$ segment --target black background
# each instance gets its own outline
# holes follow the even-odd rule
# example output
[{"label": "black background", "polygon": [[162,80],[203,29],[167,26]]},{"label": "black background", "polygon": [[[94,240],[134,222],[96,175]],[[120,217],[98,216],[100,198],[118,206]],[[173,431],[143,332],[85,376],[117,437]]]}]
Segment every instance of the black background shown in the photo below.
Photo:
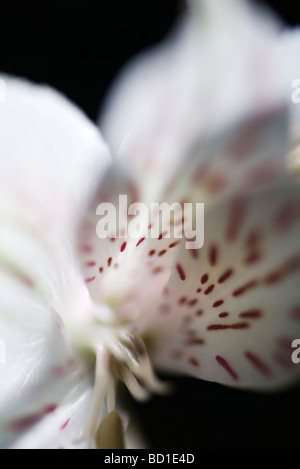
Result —
[{"label": "black background", "polygon": [[[162,0],[105,2],[100,0],[53,0],[49,2],[10,2],[7,6],[0,5],[0,71],[7,72],[39,82],[45,82],[60,90],[81,107],[92,119],[96,118],[101,103],[112,80],[124,63],[139,51],[163,38],[183,7],[180,1]],[[177,385],[177,393],[167,397],[154,397],[148,404],[138,405],[130,402],[139,416],[145,433],[154,448],[243,449],[276,449],[299,448],[300,433],[299,428],[300,421],[299,388],[281,394],[263,395],[235,390],[214,384],[185,378],[174,378]],[[279,5],[274,2],[268,2],[291,26],[300,23],[300,19],[293,7],[293,1],[289,11],[287,1]]]}]

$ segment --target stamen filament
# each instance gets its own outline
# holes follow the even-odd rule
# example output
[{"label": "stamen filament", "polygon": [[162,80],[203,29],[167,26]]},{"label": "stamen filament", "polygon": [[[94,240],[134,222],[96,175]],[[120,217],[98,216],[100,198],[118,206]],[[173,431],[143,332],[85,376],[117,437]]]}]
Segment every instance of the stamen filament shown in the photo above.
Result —
[{"label": "stamen filament", "polygon": [[110,375],[108,367],[108,355],[106,350],[102,347],[98,347],[96,350],[96,356],[95,377],[93,393],[82,435],[82,439],[88,442],[89,447],[92,448],[94,444],[94,440],[102,412],[105,399],[107,400],[107,404],[109,408],[109,412],[112,412],[115,408],[115,397],[114,382]]}]

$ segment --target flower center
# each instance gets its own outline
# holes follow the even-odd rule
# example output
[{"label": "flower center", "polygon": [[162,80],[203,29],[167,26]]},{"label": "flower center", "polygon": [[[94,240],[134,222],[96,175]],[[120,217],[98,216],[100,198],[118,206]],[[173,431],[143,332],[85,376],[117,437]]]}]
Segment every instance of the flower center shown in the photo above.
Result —
[{"label": "flower center", "polygon": [[96,436],[100,423],[101,418],[105,413],[109,414],[115,410],[115,401],[117,385],[120,380],[124,383],[134,398],[140,401],[147,399],[151,393],[163,393],[167,392],[168,388],[166,384],[159,381],[154,372],[151,363],[144,341],[136,330],[125,326],[120,326],[114,328],[94,323],[81,337],[85,336],[88,340],[82,341],[81,345],[95,353],[95,370],[94,387],[90,405],[84,427],[81,439],[86,442],[90,448],[96,448]]}]

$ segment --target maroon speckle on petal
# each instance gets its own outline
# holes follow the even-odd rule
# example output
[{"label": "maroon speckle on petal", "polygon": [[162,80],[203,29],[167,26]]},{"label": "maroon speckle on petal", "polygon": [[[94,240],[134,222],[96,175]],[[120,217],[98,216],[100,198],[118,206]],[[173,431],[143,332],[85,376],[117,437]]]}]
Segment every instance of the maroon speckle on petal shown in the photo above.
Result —
[{"label": "maroon speckle on petal", "polygon": [[188,363],[193,366],[195,367],[199,367],[200,366],[200,362],[194,357],[189,357],[188,359]]},{"label": "maroon speckle on petal", "polygon": [[169,245],[169,248],[173,248],[180,244],[180,241],[176,241],[172,243]]},{"label": "maroon speckle on petal", "polygon": [[228,312],[221,312],[218,316],[221,318],[227,317],[229,314]]},{"label": "maroon speckle on petal", "polygon": [[214,308],[216,308],[223,304],[225,302],[223,300],[220,300],[216,301],[213,305]]},{"label": "maroon speckle on petal", "polygon": [[227,269],[220,277],[219,276],[218,283],[223,283],[232,276],[233,272],[234,272],[232,268]]},{"label": "maroon speckle on petal", "polygon": [[247,256],[244,260],[245,265],[250,265],[261,260],[262,258],[262,256],[261,252],[257,251],[255,251],[253,252]]},{"label": "maroon speckle on petal", "polygon": [[159,237],[157,238],[159,241],[167,236],[168,232],[166,231],[162,232],[164,233],[160,233]]},{"label": "maroon speckle on petal", "polygon": [[185,346],[189,346],[200,345],[206,344],[205,343],[204,339],[195,337],[189,337],[184,343]]},{"label": "maroon speckle on petal", "polygon": [[283,276],[282,272],[280,271],[274,271],[274,272],[267,275],[264,279],[265,284],[269,285],[273,285],[275,283],[279,282]]},{"label": "maroon speckle on petal", "polygon": [[290,353],[291,348],[291,344],[293,340],[293,338],[285,337],[278,337],[277,342],[277,343],[279,346],[284,348]]},{"label": "maroon speckle on petal", "polygon": [[35,284],[33,280],[26,275],[19,271],[15,270],[14,269],[14,273],[18,278],[26,287],[30,288],[34,288],[35,286]]},{"label": "maroon speckle on petal", "polygon": [[216,361],[226,370],[235,381],[239,381],[237,380],[239,379],[237,374],[229,364],[227,360],[226,360],[222,357],[218,355],[216,357]]},{"label": "maroon speckle on petal", "polygon": [[260,231],[257,229],[251,229],[253,230],[249,232],[246,238],[245,243],[246,247],[251,248],[257,245],[261,240],[262,235]]},{"label": "maroon speckle on petal", "polygon": [[184,281],[186,278],[185,273],[181,265],[182,264],[176,264],[176,268],[178,273],[181,280]]},{"label": "maroon speckle on petal", "polygon": [[195,249],[190,249],[189,251],[192,258],[194,259],[198,259],[199,257],[199,250]]},{"label": "maroon speckle on petal", "polygon": [[122,252],[126,249],[127,243],[128,242],[124,241],[121,246],[120,248],[120,252]]},{"label": "maroon speckle on petal", "polygon": [[258,281],[256,280],[252,280],[240,287],[233,291],[232,295],[235,296],[239,296],[245,293],[249,290],[257,286],[258,285]]},{"label": "maroon speckle on petal", "polygon": [[45,413],[52,413],[59,407],[55,404],[51,405],[48,405],[45,409]]},{"label": "maroon speckle on petal", "polygon": [[178,299],[178,303],[181,305],[185,303],[187,299],[184,295],[183,297],[182,297]]},{"label": "maroon speckle on petal", "polygon": [[231,205],[228,225],[227,232],[227,241],[234,241],[238,236],[241,229],[243,223],[246,217],[246,213],[248,208],[248,202],[246,198],[241,197],[233,200]]},{"label": "maroon speckle on petal", "polygon": [[209,251],[209,261],[212,266],[216,265],[217,261],[218,253],[218,249],[216,245],[211,245]]},{"label": "maroon speckle on petal", "polygon": [[80,251],[87,254],[92,252],[93,249],[92,248],[90,245],[81,245],[79,248]]},{"label": "maroon speckle on petal", "polygon": [[203,314],[203,310],[197,310],[195,314],[197,316],[201,316]]},{"label": "maroon speckle on petal", "polygon": [[137,242],[136,247],[138,247],[145,239],[145,237],[142,238]]},{"label": "maroon speckle on petal", "polygon": [[206,295],[210,294],[213,290],[214,288],[214,284],[210,285],[204,292],[205,296]]},{"label": "maroon speckle on petal", "polygon": [[207,282],[208,278],[208,274],[204,274],[201,278],[201,283],[204,284]]},{"label": "maroon speckle on petal", "polygon": [[198,303],[198,299],[195,298],[195,299],[190,300],[188,304],[189,306],[193,306]]},{"label": "maroon speckle on petal", "polygon": [[70,420],[70,418],[68,419],[61,425],[60,430],[61,430],[65,429],[68,424]]},{"label": "maroon speckle on petal", "polygon": [[261,359],[251,352],[249,351],[245,351],[244,354],[245,356],[260,373],[266,376],[268,376],[271,374],[271,370],[270,369]]},{"label": "maroon speckle on petal", "polygon": [[165,269],[161,266],[158,266],[152,269],[152,273],[155,275],[160,273]]},{"label": "maroon speckle on petal", "polygon": [[21,431],[25,430],[30,426],[36,423],[42,416],[42,414],[34,414],[23,418],[12,421],[10,425],[10,429],[13,431]]},{"label": "maroon speckle on petal", "polygon": [[259,309],[252,309],[254,310],[249,310],[239,313],[239,317],[244,318],[256,319],[262,317],[262,311]]},{"label": "maroon speckle on petal", "polygon": [[288,371],[291,371],[295,366],[298,366],[298,364],[296,365],[292,362],[290,355],[287,358],[286,354],[275,352],[272,356],[273,360],[280,365],[280,366]]},{"label": "maroon speckle on petal", "polygon": [[92,277],[86,278],[85,281],[87,283],[89,283],[95,280],[96,277],[94,276]]},{"label": "maroon speckle on petal", "polygon": [[210,331],[222,330],[229,329],[245,329],[249,327],[249,324],[245,322],[239,322],[241,323],[225,324],[212,324],[208,326],[207,325],[207,330]]}]

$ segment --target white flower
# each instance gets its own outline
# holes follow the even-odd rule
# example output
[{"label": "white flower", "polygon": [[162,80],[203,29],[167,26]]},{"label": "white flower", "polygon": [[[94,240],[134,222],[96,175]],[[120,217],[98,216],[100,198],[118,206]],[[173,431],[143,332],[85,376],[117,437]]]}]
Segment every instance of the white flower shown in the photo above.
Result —
[{"label": "white flower", "polygon": [[[229,2],[191,2],[190,9],[170,39],[156,50],[139,59],[126,71],[109,100],[102,122],[105,136],[117,158],[112,158],[96,127],[77,109],[54,91],[5,76],[6,98],[0,105],[0,261],[1,273],[0,316],[0,338],[6,346],[6,362],[0,364],[1,387],[0,392],[0,441],[2,447],[67,448],[101,446],[101,418],[115,409],[116,383],[122,379],[135,397],[142,399],[152,392],[165,392],[166,386],[155,377],[152,367],[252,390],[269,390],[289,385],[299,379],[299,369],[291,360],[291,342],[300,335],[300,304],[299,283],[300,261],[300,186],[286,168],[287,147],[298,135],[296,113],[291,103],[291,83],[296,70],[294,58],[300,38],[288,32],[284,34],[270,17],[252,11],[248,3],[233,1]],[[144,233],[139,240],[121,237],[127,217],[126,210],[118,213],[120,237],[100,240],[96,233],[98,204],[107,201],[117,204],[119,194],[127,194],[130,202],[195,202],[205,202],[205,241],[202,249],[189,250],[174,237],[169,237],[171,227],[166,225],[156,239],[147,238],[149,227],[145,219]],[[182,219],[175,214],[173,225],[178,226]]]}]

